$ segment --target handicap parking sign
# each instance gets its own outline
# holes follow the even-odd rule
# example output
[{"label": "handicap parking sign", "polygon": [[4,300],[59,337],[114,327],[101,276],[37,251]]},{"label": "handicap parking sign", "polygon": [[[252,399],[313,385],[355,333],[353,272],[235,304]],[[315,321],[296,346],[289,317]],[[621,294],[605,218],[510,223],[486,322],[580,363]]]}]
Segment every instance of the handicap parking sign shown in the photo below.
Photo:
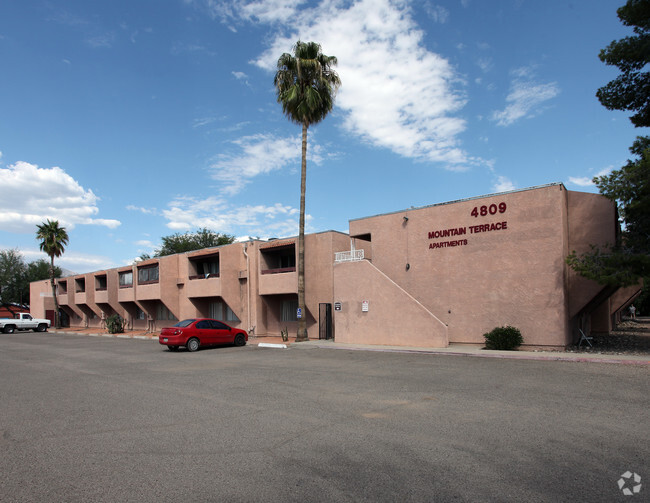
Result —
[{"label": "handicap parking sign", "polygon": [[301,308],[297,308],[297,318],[300,319],[302,318],[302,312]]}]

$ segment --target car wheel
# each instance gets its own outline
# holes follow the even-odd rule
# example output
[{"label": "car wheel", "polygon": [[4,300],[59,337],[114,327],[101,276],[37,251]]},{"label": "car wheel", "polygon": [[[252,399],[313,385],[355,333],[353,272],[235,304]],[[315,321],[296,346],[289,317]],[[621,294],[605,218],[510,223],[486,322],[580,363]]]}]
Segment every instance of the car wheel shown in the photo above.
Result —
[{"label": "car wheel", "polygon": [[14,333],[15,329],[15,326],[11,325],[8,325],[4,327],[4,333],[10,334]]},{"label": "car wheel", "polygon": [[245,336],[242,334],[237,334],[234,340],[235,347],[236,346],[244,346],[246,343]]},{"label": "car wheel", "polygon": [[43,323],[38,325],[37,330],[39,332],[46,332],[47,330],[47,325]]},{"label": "car wheel", "polygon": [[178,346],[168,346],[168,350],[171,351],[176,351],[178,350]]},{"label": "car wheel", "polygon": [[190,352],[194,352],[198,350],[200,345],[200,343],[198,339],[194,337],[190,339],[189,339],[186,345],[188,351]]}]

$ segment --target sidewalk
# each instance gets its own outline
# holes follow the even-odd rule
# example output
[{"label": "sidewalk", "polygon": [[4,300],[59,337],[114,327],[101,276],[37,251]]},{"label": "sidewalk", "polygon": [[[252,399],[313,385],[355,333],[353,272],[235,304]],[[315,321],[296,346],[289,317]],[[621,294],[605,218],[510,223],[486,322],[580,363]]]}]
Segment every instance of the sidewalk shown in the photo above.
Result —
[{"label": "sidewalk", "polygon": [[329,340],[311,340],[305,342],[291,343],[291,348],[303,349],[316,348],[342,350],[378,351],[387,352],[414,353],[485,358],[515,359],[528,360],[584,362],[611,363],[638,365],[650,365],[650,358],[642,355],[579,353],[556,351],[507,351],[485,350],[477,346],[457,345],[451,344],[446,348],[437,348],[367,345],[362,344],[340,343]]},{"label": "sidewalk", "polygon": [[[288,342],[283,342],[281,337],[263,337],[249,336],[248,345],[284,349],[320,349],[411,353],[488,358],[513,359],[547,361],[591,362],[602,363],[611,363],[650,366],[650,357],[641,355],[581,353],[554,351],[507,351],[485,350],[477,346],[459,345],[451,344],[446,348],[408,347],[342,343],[330,340],[311,340],[303,342],[295,342],[291,337]],[[128,330],[121,334],[108,334],[105,329],[91,328],[86,329],[70,328],[49,329],[50,333],[78,335],[116,337],[121,338],[131,338],[158,341],[158,334],[144,331]]]}]

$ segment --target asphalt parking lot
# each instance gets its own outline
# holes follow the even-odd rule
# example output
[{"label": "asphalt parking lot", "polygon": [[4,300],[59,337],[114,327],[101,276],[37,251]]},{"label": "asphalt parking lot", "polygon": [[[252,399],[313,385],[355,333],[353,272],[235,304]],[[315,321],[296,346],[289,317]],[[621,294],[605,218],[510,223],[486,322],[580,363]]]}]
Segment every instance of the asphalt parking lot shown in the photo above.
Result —
[{"label": "asphalt parking lot", "polygon": [[[295,346],[285,350],[246,346],[171,353],[153,341],[25,333],[0,336],[0,501],[126,502],[207,501],[635,501],[650,501],[650,434],[650,372],[647,366],[476,358],[419,354],[333,350]],[[642,478],[641,491],[625,497],[617,482],[627,470]],[[625,479],[624,489],[634,487],[633,479]]]}]

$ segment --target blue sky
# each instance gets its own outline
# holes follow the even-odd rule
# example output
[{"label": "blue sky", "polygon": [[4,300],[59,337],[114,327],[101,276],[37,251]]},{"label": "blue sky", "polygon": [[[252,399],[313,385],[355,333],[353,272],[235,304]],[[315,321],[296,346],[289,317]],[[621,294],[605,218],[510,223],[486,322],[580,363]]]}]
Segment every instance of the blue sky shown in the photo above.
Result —
[{"label": "blue sky", "polygon": [[341,85],[332,114],[309,130],[307,190],[307,231],[348,230],[348,220],[407,208],[561,181],[571,190],[597,192],[590,178],[622,166],[629,157],[628,147],[642,131],[633,129],[625,113],[608,111],[595,99],[595,91],[619,73],[598,60],[600,48],[632,32],[621,24],[615,13],[624,0],[360,0],[356,1],[242,0],[5,0],[0,5],[0,249],[18,248],[28,261],[41,257],[34,235],[37,224],[48,218],[57,219],[67,228],[71,241],[58,265],[79,273],[129,264],[142,253],[152,253],[163,236],[204,227],[241,237],[284,237],[298,234],[300,127],[287,121],[275,99],[273,79],[277,58],[299,40],[321,42],[324,54],[337,56]]}]

